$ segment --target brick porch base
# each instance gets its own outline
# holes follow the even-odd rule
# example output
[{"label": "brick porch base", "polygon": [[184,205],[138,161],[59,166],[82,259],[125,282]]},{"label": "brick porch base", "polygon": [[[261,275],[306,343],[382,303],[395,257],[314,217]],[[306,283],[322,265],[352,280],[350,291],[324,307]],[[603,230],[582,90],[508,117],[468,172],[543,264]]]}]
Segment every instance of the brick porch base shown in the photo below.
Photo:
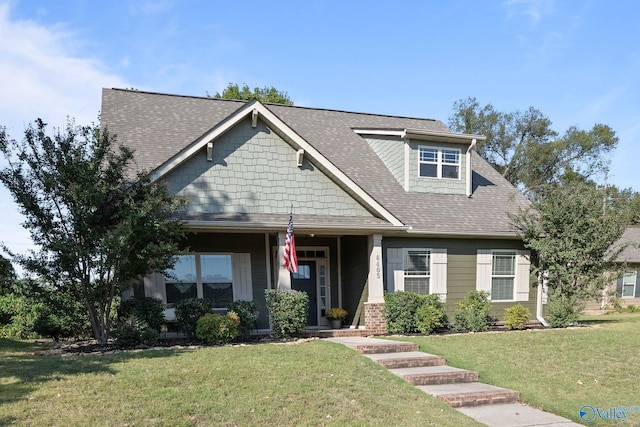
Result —
[{"label": "brick porch base", "polygon": [[365,323],[365,327],[367,331],[370,335],[383,334],[387,333],[386,323],[386,319],[383,313],[384,303],[372,303],[364,302]]}]

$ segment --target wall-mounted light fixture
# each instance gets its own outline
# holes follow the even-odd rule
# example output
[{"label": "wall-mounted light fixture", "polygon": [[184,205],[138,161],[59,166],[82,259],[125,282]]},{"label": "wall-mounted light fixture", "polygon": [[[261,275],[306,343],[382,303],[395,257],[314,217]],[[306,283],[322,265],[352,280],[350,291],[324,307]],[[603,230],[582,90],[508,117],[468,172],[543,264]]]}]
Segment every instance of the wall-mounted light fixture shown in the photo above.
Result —
[{"label": "wall-mounted light fixture", "polygon": [[212,160],[213,162],[213,142],[208,142],[206,152],[207,150],[207,161],[211,162]]},{"label": "wall-mounted light fixture", "polygon": [[304,153],[304,149],[299,149],[296,154],[296,162],[298,167],[300,167],[303,165]]},{"label": "wall-mounted light fixture", "polygon": [[259,114],[257,109],[254,109],[252,112],[252,128],[256,128],[257,126],[258,116]]}]

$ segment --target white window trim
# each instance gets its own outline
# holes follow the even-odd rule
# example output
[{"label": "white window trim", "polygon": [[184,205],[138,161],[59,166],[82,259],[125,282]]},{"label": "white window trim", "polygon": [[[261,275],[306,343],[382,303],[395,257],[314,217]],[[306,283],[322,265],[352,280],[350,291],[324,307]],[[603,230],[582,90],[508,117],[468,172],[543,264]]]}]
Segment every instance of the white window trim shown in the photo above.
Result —
[{"label": "white window trim", "polygon": [[515,251],[516,255],[515,275],[514,284],[514,295],[512,300],[495,300],[491,299],[492,302],[525,302],[529,301],[530,293],[530,251],[526,250],[502,249],[478,249],[477,254],[476,290],[483,291],[491,294],[492,284],[492,265],[494,252],[504,252]]},{"label": "white window trim", "polygon": [[[462,177],[462,151],[457,148],[448,148],[435,146],[419,145],[418,148],[418,178],[452,180],[450,181],[460,180]],[[433,162],[422,161],[420,153],[422,149],[429,149],[436,150],[437,154],[437,159],[435,163]],[[423,164],[436,164],[436,177],[424,176],[420,175],[420,166]],[[458,177],[454,178],[442,177],[442,169],[444,165],[453,166],[458,166]],[[443,150],[448,151],[453,151],[457,152],[458,162],[455,164],[443,162]]]},{"label": "white window trim", "polygon": [[[493,278],[513,278],[513,285],[512,294],[511,298],[498,300],[499,299],[493,299],[493,294],[491,297],[491,302],[512,302],[516,300],[515,296],[516,294],[517,263],[517,259],[518,255],[516,250],[492,250],[492,256],[491,289],[493,289]],[[493,274],[493,262],[494,258],[497,253],[501,253],[504,254],[508,253],[513,255],[513,274],[505,275]]]},{"label": "white window trim", "polygon": [[[414,248],[403,248],[403,277],[402,286],[404,291],[404,284],[407,278],[427,278],[429,282],[428,288],[429,290],[428,294],[432,293],[431,292],[431,276],[432,258],[430,249]],[[418,252],[422,255],[426,255],[429,261],[428,270],[425,274],[408,274],[406,270],[408,266],[404,264],[410,252]]]},{"label": "white window trim", "polygon": [[[622,279],[621,297],[627,299],[631,299],[635,298],[636,292],[637,277],[638,273],[637,271],[626,271],[623,276]],[[624,296],[624,286],[625,284],[624,279],[624,275],[626,275],[627,274],[633,274],[633,291],[631,296]]]},{"label": "white window trim", "polygon": [[443,248],[386,248],[385,253],[386,258],[385,262],[386,268],[386,288],[388,292],[404,291],[404,258],[406,251],[426,251],[430,252],[430,274],[429,293],[438,295],[441,301],[446,302],[447,296],[447,250]]}]

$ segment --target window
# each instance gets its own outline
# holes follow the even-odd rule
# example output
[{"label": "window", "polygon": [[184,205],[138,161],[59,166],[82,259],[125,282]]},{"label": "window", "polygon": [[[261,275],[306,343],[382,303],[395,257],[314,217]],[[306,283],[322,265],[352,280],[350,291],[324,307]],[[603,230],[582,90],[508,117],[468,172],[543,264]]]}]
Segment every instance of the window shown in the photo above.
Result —
[{"label": "window", "polygon": [[460,150],[454,149],[448,149],[429,147],[419,147],[419,175],[422,177],[427,177],[451,179],[460,179],[460,162],[461,154]]},{"label": "window", "polygon": [[634,271],[630,272],[625,272],[622,281],[622,297],[635,297],[635,292],[636,276],[637,272]]},{"label": "window", "polygon": [[514,300],[515,269],[516,259],[516,253],[513,251],[494,251],[492,258],[491,294],[491,301]]},{"label": "window", "polygon": [[234,299],[233,288],[232,255],[190,254],[178,256],[178,261],[165,279],[167,305],[173,305],[182,300],[192,298],[203,298],[208,300],[214,308],[227,308]]},{"label": "window", "polygon": [[404,291],[422,294],[429,294],[430,276],[430,251],[422,250],[406,250],[404,254],[403,264],[404,276]]}]

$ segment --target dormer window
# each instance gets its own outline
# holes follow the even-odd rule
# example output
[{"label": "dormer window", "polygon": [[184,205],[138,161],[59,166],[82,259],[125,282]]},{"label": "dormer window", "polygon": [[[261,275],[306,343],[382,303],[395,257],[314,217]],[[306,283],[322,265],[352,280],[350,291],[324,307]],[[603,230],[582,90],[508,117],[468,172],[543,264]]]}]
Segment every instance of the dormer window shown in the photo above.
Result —
[{"label": "dormer window", "polygon": [[421,146],[419,149],[419,176],[426,177],[450,179],[460,179],[460,165],[461,151],[457,149],[446,149],[442,148]]}]

